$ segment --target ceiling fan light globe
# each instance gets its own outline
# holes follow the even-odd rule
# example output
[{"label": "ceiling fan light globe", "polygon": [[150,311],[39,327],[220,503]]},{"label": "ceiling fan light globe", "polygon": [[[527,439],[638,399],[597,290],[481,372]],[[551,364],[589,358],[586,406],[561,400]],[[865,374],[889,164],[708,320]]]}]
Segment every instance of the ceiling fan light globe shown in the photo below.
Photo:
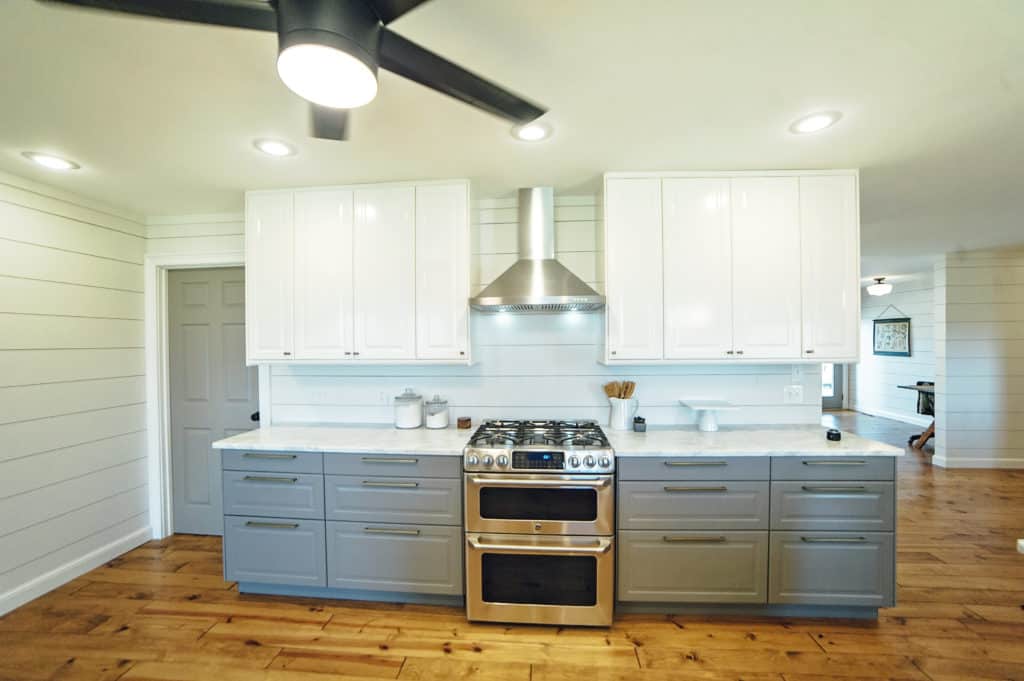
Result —
[{"label": "ceiling fan light globe", "polygon": [[329,46],[311,43],[302,43],[288,46],[280,52],[277,64],[279,76],[287,87],[301,97],[316,104],[331,108],[348,109],[361,107],[373,100],[377,94],[378,84],[374,71],[361,60],[341,50]]}]

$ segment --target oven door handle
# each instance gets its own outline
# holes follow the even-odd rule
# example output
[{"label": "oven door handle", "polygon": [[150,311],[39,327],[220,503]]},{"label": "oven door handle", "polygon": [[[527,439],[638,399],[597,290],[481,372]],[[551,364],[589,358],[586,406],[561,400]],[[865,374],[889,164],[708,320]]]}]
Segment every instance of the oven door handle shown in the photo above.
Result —
[{"label": "oven door handle", "polygon": [[609,539],[598,539],[596,546],[532,545],[523,545],[493,544],[481,542],[479,537],[467,536],[467,541],[473,549],[482,551],[528,555],[533,554],[590,555],[598,555],[607,553],[611,549],[612,543]]},{"label": "oven door handle", "polygon": [[522,488],[562,488],[566,489],[579,488],[589,488],[598,489],[608,487],[611,482],[611,477],[603,477],[599,479],[587,480],[560,480],[538,479],[529,480],[506,478],[483,478],[475,476],[470,476],[467,481],[475,486]]}]

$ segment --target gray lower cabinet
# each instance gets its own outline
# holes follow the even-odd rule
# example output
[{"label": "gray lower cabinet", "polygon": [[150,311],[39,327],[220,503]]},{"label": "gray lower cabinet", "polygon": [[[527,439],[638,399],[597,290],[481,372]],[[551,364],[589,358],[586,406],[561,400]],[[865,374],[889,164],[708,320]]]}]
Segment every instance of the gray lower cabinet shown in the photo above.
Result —
[{"label": "gray lower cabinet", "polygon": [[895,492],[893,482],[855,481],[830,481],[826,482],[812,481],[792,482],[771,482],[772,530],[837,530],[894,531]]},{"label": "gray lower cabinet", "polygon": [[326,480],[326,519],[331,520],[382,523],[405,523],[439,525],[462,525],[462,510],[461,479],[354,476],[327,475]]},{"label": "gray lower cabinet", "polygon": [[223,450],[221,455],[222,469],[227,470],[323,474],[323,454],[316,452],[246,452],[231,450]]},{"label": "gray lower cabinet", "polygon": [[713,603],[765,603],[767,599],[767,580],[768,532],[694,532],[635,531],[629,530],[618,533],[618,600],[626,601]]},{"label": "gray lower cabinet", "polygon": [[324,472],[329,475],[447,478],[460,478],[462,474],[462,458],[457,456],[441,456],[406,454],[327,454],[324,463]]},{"label": "gray lower cabinet", "polygon": [[463,533],[460,527],[327,521],[327,555],[328,573],[327,586],[337,589],[448,595],[463,595]]},{"label": "gray lower cabinet", "polygon": [[623,529],[704,529],[708,530],[731,529],[741,530],[769,529],[769,483],[765,481],[724,481],[720,482],[662,481],[658,482],[626,481],[618,484],[618,528]]},{"label": "gray lower cabinet", "polygon": [[714,481],[727,480],[769,480],[770,457],[679,457],[645,456],[643,457],[623,457],[617,460],[618,471],[617,476],[619,480],[639,480],[643,481],[694,480]]},{"label": "gray lower cabinet", "polygon": [[771,480],[824,480],[831,481],[872,480],[893,481],[895,474],[895,459],[891,457],[859,457],[855,456],[845,457],[836,456],[822,457],[771,457]]},{"label": "gray lower cabinet", "polygon": [[223,498],[224,514],[231,515],[264,516],[309,519],[324,519],[324,477],[318,474],[223,471]]},{"label": "gray lower cabinet", "polygon": [[326,559],[325,524],[323,520],[310,520],[281,518],[225,516],[224,536],[225,579],[232,581],[319,587],[326,586]]},{"label": "gray lower cabinet", "polygon": [[822,532],[807,531],[803,532],[771,532],[769,580],[769,602],[775,604],[800,604],[885,607],[894,605],[894,535],[890,533],[868,532]]}]

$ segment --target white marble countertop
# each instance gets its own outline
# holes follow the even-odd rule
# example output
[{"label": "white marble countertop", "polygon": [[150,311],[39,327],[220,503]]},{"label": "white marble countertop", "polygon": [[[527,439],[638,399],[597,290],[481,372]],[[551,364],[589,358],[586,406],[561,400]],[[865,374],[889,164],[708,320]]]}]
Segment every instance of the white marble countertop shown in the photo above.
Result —
[{"label": "white marble countertop", "polygon": [[[816,426],[758,426],[724,427],[717,432],[700,432],[694,427],[651,427],[644,433],[604,429],[617,457],[650,456],[902,456],[905,450],[844,432],[841,442],[826,441],[824,428]],[[459,430],[453,427],[441,430],[420,429],[400,430],[388,425],[351,425],[268,426],[215,442],[213,448],[234,450],[356,453],[413,453],[423,455],[460,455],[477,423],[472,430]]]}]

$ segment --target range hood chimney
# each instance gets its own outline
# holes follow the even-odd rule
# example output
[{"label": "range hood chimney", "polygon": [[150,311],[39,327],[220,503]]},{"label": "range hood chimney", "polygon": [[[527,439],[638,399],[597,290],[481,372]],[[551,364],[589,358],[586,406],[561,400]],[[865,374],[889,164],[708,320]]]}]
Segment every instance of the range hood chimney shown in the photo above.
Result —
[{"label": "range hood chimney", "polygon": [[525,313],[577,311],[596,311],[604,307],[605,299],[555,259],[554,208],[553,188],[549,187],[521,188],[518,193],[518,228],[519,260],[470,301],[472,307],[481,311]]}]

